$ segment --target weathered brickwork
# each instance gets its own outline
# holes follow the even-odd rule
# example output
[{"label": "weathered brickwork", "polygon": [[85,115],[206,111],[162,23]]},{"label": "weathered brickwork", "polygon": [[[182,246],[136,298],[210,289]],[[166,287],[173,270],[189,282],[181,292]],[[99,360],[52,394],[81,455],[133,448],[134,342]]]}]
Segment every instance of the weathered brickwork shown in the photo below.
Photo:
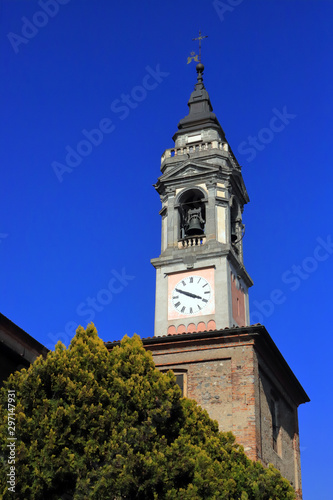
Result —
[{"label": "weathered brickwork", "polygon": [[265,466],[272,462],[293,485],[298,494],[298,499],[302,499],[300,468],[300,457],[298,431],[297,406],[309,400],[307,396],[263,326],[229,329],[218,331],[168,336],[151,339],[144,339],[144,346],[152,352],[157,367],[164,371],[170,369],[183,374],[186,380],[186,396],[195,400],[217,421],[221,430],[232,431],[250,459],[260,460]]},{"label": "weathered brickwork", "polygon": [[[260,392],[259,399],[259,423],[261,431],[260,442],[260,458],[264,465],[271,463],[281,471],[282,475],[288,478],[294,486],[296,491],[301,491],[301,481],[300,458],[298,424],[297,405],[291,400],[283,385],[274,377],[272,373],[267,372],[267,367],[263,361],[259,359],[261,367],[259,375],[259,388]],[[276,435],[275,444],[274,441],[274,430]],[[273,407],[275,407],[275,411],[271,412]],[[277,421],[274,423],[274,416]]]},{"label": "weathered brickwork", "polygon": [[186,370],[187,380],[187,397],[196,400],[200,406],[208,411],[209,415],[218,422],[220,429],[233,432],[237,439],[244,447],[250,459],[257,459],[256,452],[255,399],[254,393],[253,352],[253,344],[239,343],[238,345],[206,346],[196,348],[185,344],[183,348],[167,349],[153,354],[156,365],[160,370],[172,369],[177,372],[181,369]]},{"label": "weathered brickwork", "polygon": [[200,405],[208,410],[213,419],[217,420],[225,426],[230,426],[232,414],[232,398],[231,375],[231,364],[230,359],[221,359],[192,364],[188,364],[187,385],[187,396],[192,399],[196,400]]}]

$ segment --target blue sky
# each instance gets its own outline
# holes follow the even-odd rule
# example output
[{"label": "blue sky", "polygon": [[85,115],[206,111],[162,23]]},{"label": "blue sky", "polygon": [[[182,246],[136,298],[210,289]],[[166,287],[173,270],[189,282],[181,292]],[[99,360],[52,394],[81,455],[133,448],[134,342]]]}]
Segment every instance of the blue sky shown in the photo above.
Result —
[{"label": "blue sky", "polygon": [[[172,138],[179,120],[187,114],[187,102],[196,80],[195,64],[186,64],[187,56],[197,48],[192,40],[200,30],[209,37],[203,42],[204,81],[219,120],[241,166],[251,202],[245,207],[244,261],[254,283],[250,293],[251,322],[264,324],[312,400],[299,410],[304,500],[331,500],[331,424],[332,404],[330,395],[333,238],[331,218],[332,170],[329,146],[332,127],[332,0],[227,0],[218,2],[194,0],[178,2],[83,0],[2,0],[0,14],[1,76],[1,134],[0,311],[49,348],[59,339],[68,344],[77,325],[93,320],[103,341],[113,340],[135,332],[144,337],[153,336],[155,271],[149,261],[160,254],[160,200],[152,185],[160,174],[160,157],[164,150],[173,146]],[[102,292],[110,286],[113,294]]]}]

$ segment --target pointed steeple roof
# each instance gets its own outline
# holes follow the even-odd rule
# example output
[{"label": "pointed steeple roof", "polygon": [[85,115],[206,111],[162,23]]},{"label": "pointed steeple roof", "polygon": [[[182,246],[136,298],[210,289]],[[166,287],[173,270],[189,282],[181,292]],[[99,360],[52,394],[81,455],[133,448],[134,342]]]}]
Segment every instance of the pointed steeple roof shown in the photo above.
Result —
[{"label": "pointed steeple roof", "polygon": [[175,140],[181,135],[198,131],[209,128],[217,130],[221,137],[221,139],[225,139],[225,134],[216,116],[213,112],[213,109],[208,92],[205,88],[203,81],[203,75],[204,67],[202,63],[196,65],[197,77],[197,82],[188,102],[189,110],[189,114],[178,123],[178,131],[173,135],[173,140]]}]

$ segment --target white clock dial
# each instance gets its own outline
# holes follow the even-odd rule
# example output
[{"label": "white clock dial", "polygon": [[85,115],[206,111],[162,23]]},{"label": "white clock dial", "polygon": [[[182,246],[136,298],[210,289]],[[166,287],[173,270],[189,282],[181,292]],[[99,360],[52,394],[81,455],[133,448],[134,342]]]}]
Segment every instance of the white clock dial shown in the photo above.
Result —
[{"label": "white clock dial", "polygon": [[184,277],[175,287],[172,292],[172,303],[174,308],[180,313],[186,315],[197,315],[207,306],[212,296],[212,292],[210,284],[205,278],[196,275]]}]

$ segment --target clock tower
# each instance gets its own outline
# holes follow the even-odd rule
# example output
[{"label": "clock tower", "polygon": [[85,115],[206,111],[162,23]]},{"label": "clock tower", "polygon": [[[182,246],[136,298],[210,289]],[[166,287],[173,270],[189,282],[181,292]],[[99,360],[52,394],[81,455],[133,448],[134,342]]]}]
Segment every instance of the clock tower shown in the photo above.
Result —
[{"label": "clock tower", "polygon": [[244,225],[242,219],[243,209],[249,199],[242,177],[241,170],[215,114],[203,82],[203,64],[197,64],[197,82],[188,102],[189,114],[179,122],[174,138],[175,146],[162,154],[160,175],[155,186],[161,200],[162,237],[160,256],[152,260],[156,273],[155,335],[142,340],[144,347],[152,353],[156,367],[162,371],[172,370],[184,396],[194,399],[218,424],[220,430],[232,432],[250,459],[259,461],[266,466],[271,463],[293,484],[297,500],[302,500],[302,493],[298,417],[298,406],[310,400],[263,324],[249,325],[249,308],[248,289],[253,284],[243,264],[243,247]]},{"label": "clock tower", "polygon": [[160,212],[162,223],[161,255],[151,261],[156,270],[155,336],[170,334],[199,332],[224,328],[249,326],[249,308],[248,289],[253,283],[244,266],[243,259],[243,239],[245,228],[242,220],[243,208],[249,200],[240,167],[227,141],[223,130],[215,114],[203,82],[204,67],[200,62],[197,66],[197,81],[188,103],[189,114],[179,122],[177,131],[173,137],[175,145],[163,153],[161,160],[161,173],[155,187],[160,196],[162,207]]}]

